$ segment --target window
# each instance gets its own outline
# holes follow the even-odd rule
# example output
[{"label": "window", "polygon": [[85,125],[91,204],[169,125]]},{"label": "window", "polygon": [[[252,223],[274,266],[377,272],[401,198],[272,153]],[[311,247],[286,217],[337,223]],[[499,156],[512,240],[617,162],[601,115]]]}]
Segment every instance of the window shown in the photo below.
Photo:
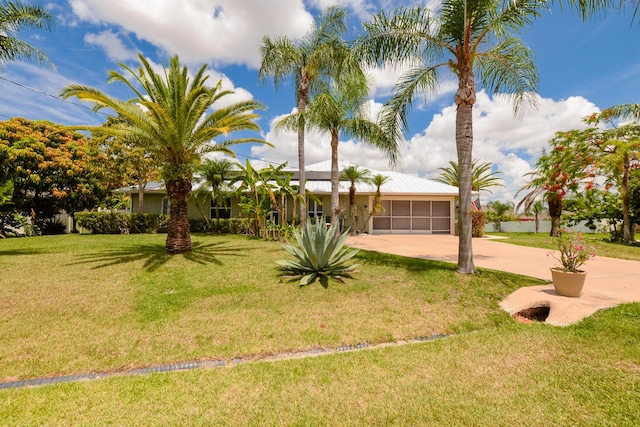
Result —
[{"label": "window", "polygon": [[[269,215],[268,219],[274,223],[274,224],[279,225],[281,224],[281,211],[277,209],[273,209],[269,214]],[[285,198],[284,203],[284,210],[286,213],[287,206],[287,202]]]},{"label": "window", "polygon": [[169,215],[170,213],[170,200],[166,197],[162,199],[161,210],[161,214],[165,215]]},{"label": "window", "polygon": [[324,215],[322,204],[318,201],[310,199],[307,199],[307,209],[308,217],[310,218],[314,218],[318,217],[322,218]]},{"label": "window", "polygon": [[213,219],[219,218],[222,219],[227,219],[231,218],[231,213],[230,200],[228,199],[217,201],[212,198],[210,208],[210,218]]}]

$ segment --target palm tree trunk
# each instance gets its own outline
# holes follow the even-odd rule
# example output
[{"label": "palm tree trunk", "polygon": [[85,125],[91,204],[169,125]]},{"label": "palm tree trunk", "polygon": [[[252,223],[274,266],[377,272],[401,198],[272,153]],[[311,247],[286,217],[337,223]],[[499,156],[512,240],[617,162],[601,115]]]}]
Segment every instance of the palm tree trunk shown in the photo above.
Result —
[{"label": "palm tree trunk", "polygon": [[191,181],[186,179],[179,179],[177,180],[168,180],[166,184],[167,193],[170,201],[170,215],[168,227],[168,233],[165,246],[168,254],[177,254],[189,252],[193,249],[191,240],[187,209],[188,205],[188,200],[191,189]]},{"label": "palm tree trunk", "polygon": [[[302,201],[300,204],[300,222],[301,228],[304,228],[307,220],[306,193],[305,153],[305,133],[304,114],[298,128],[298,158],[299,180],[299,194]],[[309,87],[308,76],[303,74],[298,89],[298,111],[302,114],[305,112]]]},{"label": "palm tree trunk", "polygon": [[339,224],[339,215],[340,211],[339,206],[339,176],[338,153],[338,147],[339,139],[338,130],[334,128],[331,132],[331,224],[337,227]]},{"label": "palm tree trunk", "polygon": [[476,99],[476,88],[473,72],[469,69],[461,71],[458,91],[455,96],[455,101],[457,105],[456,120],[456,142],[459,170],[459,245],[457,272],[463,274],[473,274],[475,271],[472,248],[472,226],[471,205],[472,183],[472,159],[473,137],[472,109]]},{"label": "palm tree trunk", "polygon": [[472,249],[472,229],[471,206],[471,167],[473,135],[472,126],[472,105],[463,104],[458,106],[456,121],[456,141],[459,169],[459,226],[460,224],[458,261],[457,272],[464,274],[471,274],[475,272]]},{"label": "palm tree trunk", "polygon": [[629,179],[630,160],[628,155],[625,155],[623,166],[623,172],[621,189],[623,220],[623,244],[629,244],[633,243],[634,238],[633,228],[633,224],[630,217],[630,202]]},{"label": "palm tree trunk", "polygon": [[351,230],[351,234],[354,235],[356,234],[356,223],[355,216],[356,218],[355,211],[355,197],[356,189],[354,184],[350,188],[349,201],[350,199],[350,208]]}]

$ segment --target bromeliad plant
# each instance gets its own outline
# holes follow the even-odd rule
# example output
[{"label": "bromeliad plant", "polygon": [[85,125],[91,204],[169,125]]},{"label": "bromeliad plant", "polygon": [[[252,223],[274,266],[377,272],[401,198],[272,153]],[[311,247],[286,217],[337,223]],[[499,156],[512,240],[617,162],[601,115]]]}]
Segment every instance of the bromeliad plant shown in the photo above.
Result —
[{"label": "bromeliad plant", "polygon": [[580,267],[595,256],[595,251],[594,247],[586,243],[581,233],[577,233],[572,231],[562,230],[559,236],[555,238],[555,242],[560,254],[560,258],[557,257],[554,252],[550,252],[550,255],[560,262],[562,266],[554,269],[572,273],[581,272]]},{"label": "bromeliad plant", "polygon": [[300,286],[308,285],[319,279],[322,286],[327,288],[329,279],[336,280],[342,282],[344,277],[351,277],[350,273],[354,272],[357,265],[350,265],[346,263],[357,254],[358,250],[350,250],[344,247],[348,235],[348,231],[340,235],[336,226],[327,227],[321,220],[314,223],[308,221],[301,231],[295,230],[294,233],[298,246],[287,243],[283,244],[284,248],[296,258],[296,260],[280,260],[276,261],[285,275],[290,275],[293,281],[300,277]]}]

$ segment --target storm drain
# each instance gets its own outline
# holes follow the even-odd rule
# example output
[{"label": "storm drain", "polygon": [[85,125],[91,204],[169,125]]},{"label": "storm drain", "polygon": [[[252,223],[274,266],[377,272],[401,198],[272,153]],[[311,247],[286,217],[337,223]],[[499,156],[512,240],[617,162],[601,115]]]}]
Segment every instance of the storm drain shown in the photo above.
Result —
[{"label": "storm drain", "polygon": [[538,307],[533,307],[522,310],[514,314],[514,318],[518,321],[525,323],[530,323],[535,321],[540,322],[545,322],[550,312],[550,306],[536,306]]}]

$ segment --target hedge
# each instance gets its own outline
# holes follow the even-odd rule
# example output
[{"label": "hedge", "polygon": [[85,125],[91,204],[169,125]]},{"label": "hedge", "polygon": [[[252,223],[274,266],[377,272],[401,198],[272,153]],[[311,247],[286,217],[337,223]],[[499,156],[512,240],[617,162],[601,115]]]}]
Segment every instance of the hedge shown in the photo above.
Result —
[{"label": "hedge", "polygon": [[[78,226],[94,234],[133,234],[167,232],[169,216],[144,213],[122,213],[110,211],[103,212],[79,212],[75,214],[76,221]],[[212,220],[208,225],[206,220],[201,218],[197,219],[189,219],[191,232],[213,232],[233,234],[246,234],[248,229],[248,220],[244,218],[221,219],[218,226],[218,221]]]}]

